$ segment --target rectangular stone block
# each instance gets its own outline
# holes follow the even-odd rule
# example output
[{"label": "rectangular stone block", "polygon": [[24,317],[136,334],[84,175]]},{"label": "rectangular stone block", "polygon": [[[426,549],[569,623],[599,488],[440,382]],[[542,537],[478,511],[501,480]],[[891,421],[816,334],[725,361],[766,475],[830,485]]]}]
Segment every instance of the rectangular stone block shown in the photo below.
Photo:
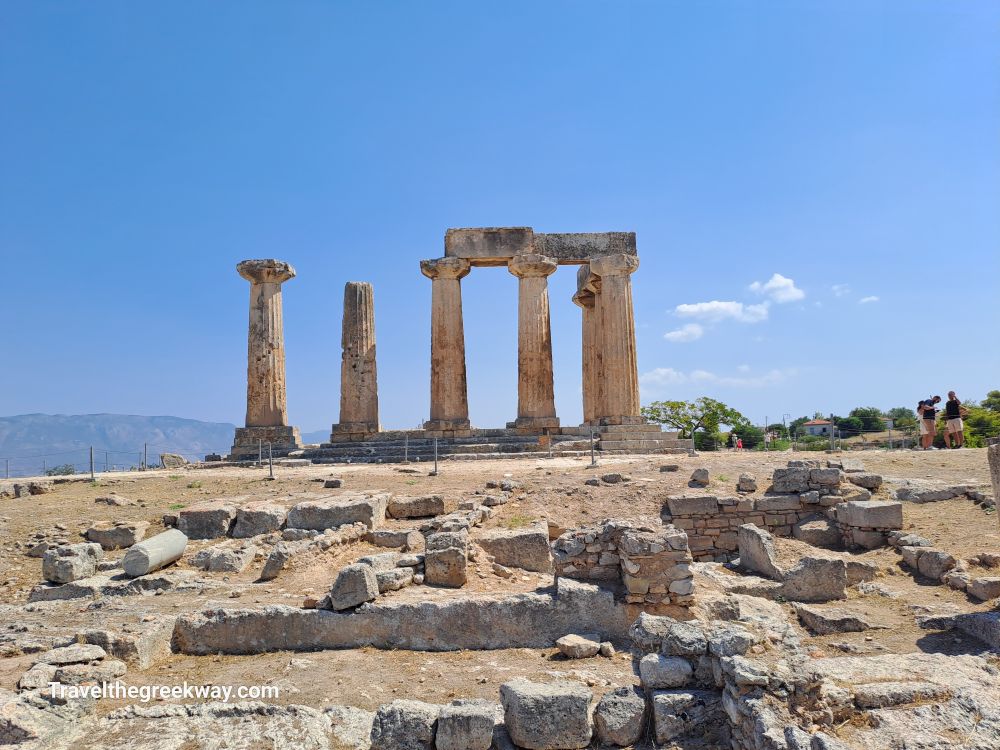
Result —
[{"label": "rectangular stone block", "polygon": [[719,512],[719,505],[717,497],[713,496],[668,496],[667,501],[668,507],[672,516],[697,515],[713,515]]},{"label": "rectangular stone block", "polygon": [[902,503],[890,501],[848,501],[837,506],[836,515],[838,522],[852,526],[873,529],[902,529],[903,524]]},{"label": "rectangular stone block", "polygon": [[807,468],[778,468],[774,470],[772,479],[773,487],[773,491],[777,493],[797,493],[809,490],[810,472],[811,470]]},{"label": "rectangular stone block", "polygon": [[390,495],[386,493],[359,495],[348,494],[304,501],[297,504],[289,510],[286,523],[287,528],[308,529],[321,531],[353,523],[364,523],[369,529],[373,529],[384,521]]},{"label": "rectangular stone block", "polygon": [[455,510],[456,502],[450,501],[441,495],[427,495],[414,497],[400,496],[394,497],[388,502],[387,514],[393,518],[400,519],[430,517],[446,514]]},{"label": "rectangular stone block", "polygon": [[235,522],[238,505],[246,497],[232,497],[215,499],[196,504],[181,510],[178,514],[177,528],[190,539],[212,539],[228,536]]},{"label": "rectangular stone block", "polygon": [[769,512],[791,510],[798,510],[801,506],[798,495],[777,495],[759,498],[754,501],[756,510],[759,511]]},{"label": "rectangular stone block", "polygon": [[[538,525],[532,527],[511,530],[497,529],[482,533],[475,540],[498,564],[539,572],[552,572],[552,558],[548,538],[547,526]],[[605,559],[606,553],[601,555],[599,561]],[[603,548],[598,545],[598,552]]]}]

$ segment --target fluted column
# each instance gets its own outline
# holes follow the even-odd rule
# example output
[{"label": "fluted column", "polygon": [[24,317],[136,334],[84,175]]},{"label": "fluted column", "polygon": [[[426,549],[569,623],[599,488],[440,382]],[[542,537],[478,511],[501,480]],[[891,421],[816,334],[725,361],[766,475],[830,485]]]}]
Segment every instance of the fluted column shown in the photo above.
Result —
[{"label": "fluted column", "polygon": [[600,278],[596,306],[601,334],[601,347],[603,392],[598,416],[603,424],[625,424],[641,422],[634,318],[630,275],[638,268],[639,262],[637,256],[620,254],[592,258],[590,264],[591,272]]},{"label": "fluted column", "polygon": [[420,261],[421,272],[432,280],[431,391],[430,420],[424,424],[427,430],[456,430],[469,429],[464,331],[460,280],[470,272],[470,262],[463,259],[449,257]]},{"label": "fluted column", "polygon": [[244,260],[237,265],[237,272],[251,283],[250,294],[248,338],[247,393],[245,428],[238,428],[233,453],[240,454],[242,448],[247,448],[246,453],[256,453],[258,442],[272,444],[272,450],[283,452],[302,445],[296,428],[287,426],[287,413],[282,299],[281,284],[295,276],[295,269],[286,262],[273,259]]},{"label": "fluted column", "polygon": [[379,422],[376,359],[376,344],[373,289],[371,284],[364,282],[349,282],[345,285],[342,327],[342,355],[341,378],[340,422],[332,426],[331,440],[344,439],[345,434],[367,434],[379,432]]},{"label": "fluted column", "polygon": [[580,266],[577,277],[577,291],[571,300],[582,309],[582,376],[583,424],[593,424],[597,416],[600,382],[600,368],[596,303],[596,292],[591,285],[592,276],[589,265]]},{"label": "fluted column", "polygon": [[557,269],[557,263],[552,259],[538,254],[524,254],[512,258],[508,264],[509,271],[519,279],[518,329],[518,414],[514,427],[535,429],[556,428],[560,425],[555,413],[551,334],[547,278]]}]

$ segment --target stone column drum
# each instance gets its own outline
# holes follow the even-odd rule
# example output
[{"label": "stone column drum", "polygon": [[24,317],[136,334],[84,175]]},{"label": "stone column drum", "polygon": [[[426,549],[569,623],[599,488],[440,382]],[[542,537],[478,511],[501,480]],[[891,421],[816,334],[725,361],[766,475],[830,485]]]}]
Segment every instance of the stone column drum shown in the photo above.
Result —
[{"label": "stone column drum", "polygon": [[376,344],[373,293],[372,285],[365,282],[349,282],[345,285],[342,330],[342,355],[341,380],[340,421],[332,426],[331,442],[348,437],[360,439],[380,430],[379,422],[376,361]]},{"label": "stone column drum", "polygon": [[471,427],[468,415],[467,380],[460,280],[470,272],[469,260],[447,257],[421,261],[421,272],[432,280],[431,390],[430,420],[424,424],[426,430],[444,431],[467,430]]},{"label": "stone column drum", "polygon": [[583,424],[594,424],[597,417],[598,405],[600,401],[600,367],[599,334],[596,309],[596,293],[589,285],[593,278],[588,265],[583,265],[578,272],[578,290],[572,298],[573,302],[582,309],[582,372]]},{"label": "stone column drum", "polygon": [[519,279],[518,327],[518,415],[513,427],[537,430],[560,427],[555,413],[550,315],[547,278],[558,268],[555,260],[536,254],[524,254],[512,258],[508,264],[509,271]]},{"label": "stone column drum", "polygon": [[630,275],[638,268],[639,259],[632,255],[618,254],[592,258],[590,264],[591,272],[600,278],[596,306],[600,326],[602,366],[602,397],[598,416],[602,424],[640,424],[646,422],[640,415],[640,406],[634,318]]},{"label": "stone column drum", "polygon": [[275,453],[284,454],[302,446],[298,429],[287,425],[285,365],[281,284],[295,276],[295,269],[287,262],[271,259],[241,261],[237,266],[237,272],[251,283],[248,337],[247,404],[245,428],[237,428],[232,452],[232,457],[257,456],[259,440],[263,442],[265,455],[269,441]]}]

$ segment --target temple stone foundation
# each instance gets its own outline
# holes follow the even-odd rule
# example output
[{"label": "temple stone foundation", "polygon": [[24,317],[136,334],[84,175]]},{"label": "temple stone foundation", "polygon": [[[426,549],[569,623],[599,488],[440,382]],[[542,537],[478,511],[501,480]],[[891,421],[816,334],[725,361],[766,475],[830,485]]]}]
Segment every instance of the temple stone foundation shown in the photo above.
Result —
[{"label": "temple stone foundation", "polygon": [[251,283],[248,334],[247,402],[245,427],[237,429],[230,457],[236,459],[256,459],[261,453],[265,459],[270,449],[271,455],[283,455],[302,446],[299,430],[287,424],[287,413],[281,284],[295,276],[295,269],[286,262],[274,259],[244,260],[237,265],[237,272]]}]

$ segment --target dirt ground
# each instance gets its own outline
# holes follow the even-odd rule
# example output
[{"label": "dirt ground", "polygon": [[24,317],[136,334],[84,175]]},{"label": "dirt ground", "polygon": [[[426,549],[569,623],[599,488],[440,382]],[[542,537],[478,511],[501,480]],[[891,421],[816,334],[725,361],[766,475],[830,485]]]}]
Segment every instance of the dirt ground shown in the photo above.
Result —
[{"label": "dirt ground", "polygon": [[[203,500],[244,494],[294,504],[294,495],[305,492],[338,493],[322,489],[321,479],[341,477],[346,491],[380,489],[406,495],[443,494],[465,499],[487,494],[486,481],[513,478],[522,484],[510,503],[499,506],[485,526],[516,528],[544,518],[565,529],[591,524],[611,516],[659,515],[667,495],[693,491],[686,485],[694,468],[708,467],[713,482],[702,494],[733,494],[740,472],[754,472],[763,494],[773,469],[793,458],[829,458],[824,453],[721,453],[693,456],[645,456],[604,458],[595,469],[587,459],[568,458],[442,462],[439,476],[429,476],[427,464],[276,467],[273,481],[264,469],[242,468],[185,469],[98,475],[60,484],[52,492],[23,499],[0,498],[0,631],[69,635],[85,627],[115,628],[149,614],[193,612],[213,606],[250,606],[268,603],[300,605],[305,597],[325,594],[340,567],[364,555],[387,550],[360,543],[297,557],[292,568],[271,582],[255,583],[261,564],[259,560],[244,574],[208,575],[178,563],[201,583],[193,589],[148,595],[25,605],[30,589],[41,581],[41,561],[24,555],[34,532],[51,532],[60,523],[72,542],[94,522],[149,521],[151,535],[162,529],[162,516]],[[517,675],[538,679],[562,674],[586,681],[599,695],[606,687],[637,683],[629,654],[566,662],[553,649],[436,653],[363,649],[312,653],[198,657],[175,655],[146,670],[130,669],[124,683],[276,684],[283,688],[279,702],[321,706],[339,702],[371,709],[398,696],[443,703],[454,697],[496,698],[497,684]],[[985,649],[965,638],[919,630],[915,616],[989,608],[945,587],[917,579],[899,565],[899,553],[883,548],[863,555],[881,568],[877,582],[891,595],[858,597],[836,604],[842,608],[855,607],[883,628],[860,633],[805,637],[817,654],[929,651],[976,653]],[[997,516],[962,497],[938,503],[904,505],[904,526],[960,558],[1000,549]],[[849,454],[891,482],[905,478],[989,486],[989,473],[984,449],[932,453],[871,451]],[[551,576],[518,572],[512,580],[501,578],[480,562],[463,592],[529,591],[552,585]],[[27,655],[0,659],[0,687],[11,688],[33,659]],[[388,596],[432,598],[456,595],[456,591],[418,586]],[[611,472],[629,474],[629,482],[586,487],[584,480]],[[112,492],[134,503],[117,507],[94,502]],[[419,522],[389,520],[387,528],[415,527]],[[214,542],[191,542],[190,553]],[[664,464],[679,464],[678,471],[661,472]]]}]

